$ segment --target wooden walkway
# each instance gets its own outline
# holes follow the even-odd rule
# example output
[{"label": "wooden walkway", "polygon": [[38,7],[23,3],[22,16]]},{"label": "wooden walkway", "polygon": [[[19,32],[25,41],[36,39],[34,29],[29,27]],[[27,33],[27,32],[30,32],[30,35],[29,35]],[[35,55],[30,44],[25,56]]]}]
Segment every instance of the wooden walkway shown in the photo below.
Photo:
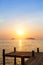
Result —
[{"label": "wooden walkway", "polygon": [[25,65],[43,65],[43,52],[39,52],[41,53],[36,53],[36,56],[35,57],[31,57],[30,59],[25,62]]},{"label": "wooden walkway", "polygon": [[[9,53],[5,53],[5,50],[3,50],[3,65],[5,65],[5,57],[13,57],[14,59],[14,65],[16,65],[16,58],[21,58],[21,65],[43,65],[43,52],[39,52],[39,48],[37,48],[37,52],[31,51],[33,52],[20,52],[16,51],[16,48],[14,48],[14,52]],[[25,61],[25,58],[29,58],[29,60]]]}]

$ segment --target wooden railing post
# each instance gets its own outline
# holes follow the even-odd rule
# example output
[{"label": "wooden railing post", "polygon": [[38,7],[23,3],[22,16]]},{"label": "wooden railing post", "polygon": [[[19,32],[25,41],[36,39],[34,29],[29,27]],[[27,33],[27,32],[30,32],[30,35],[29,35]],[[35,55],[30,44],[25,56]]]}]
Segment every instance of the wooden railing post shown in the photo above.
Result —
[{"label": "wooden railing post", "polygon": [[14,47],[14,54],[16,51],[16,47]]},{"label": "wooden railing post", "polygon": [[3,49],[3,65],[5,65],[5,49]]},{"label": "wooden railing post", "polygon": [[34,50],[32,50],[32,57],[36,56],[35,55]]},{"label": "wooden railing post", "polygon": [[14,55],[15,53],[14,61],[14,65],[16,65],[16,56],[15,51],[16,53],[16,47],[14,47]]},{"label": "wooden railing post", "polygon": [[37,53],[39,53],[39,48],[37,48]]}]

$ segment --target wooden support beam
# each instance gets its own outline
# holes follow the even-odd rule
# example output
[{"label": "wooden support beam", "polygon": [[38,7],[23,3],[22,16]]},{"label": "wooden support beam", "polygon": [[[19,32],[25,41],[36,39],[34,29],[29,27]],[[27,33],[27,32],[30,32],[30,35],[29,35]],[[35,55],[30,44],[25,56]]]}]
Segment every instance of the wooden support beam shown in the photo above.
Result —
[{"label": "wooden support beam", "polygon": [[24,61],[24,57],[22,57],[21,60],[21,65],[25,65]]},{"label": "wooden support beam", "polygon": [[[14,61],[14,65],[16,65],[16,56],[15,54]],[[16,51],[16,47],[14,47],[14,54]]]},{"label": "wooden support beam", "polygon": [[5,65],[5,49],[3,49],[3,65]]}]

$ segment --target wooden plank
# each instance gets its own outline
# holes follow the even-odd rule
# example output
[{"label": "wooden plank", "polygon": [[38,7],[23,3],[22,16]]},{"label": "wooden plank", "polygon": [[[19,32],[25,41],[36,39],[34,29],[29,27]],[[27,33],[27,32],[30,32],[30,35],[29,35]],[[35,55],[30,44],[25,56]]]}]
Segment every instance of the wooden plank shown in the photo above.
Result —
[{"label": "wooden plank", "polygon": [[40,57],[36,63],[35,65],[42,65],[43,63],[43,57]]},{"label": "wooden plank", "polygon": [[14,53],[13,51],[12,53],[8,53],[4,55],[7,57],[16,57],[14,56],[19,57],[25,56],[23,57],[25,58],[29,58],[33,55],[32,54],[31,52],[16,52]]},{"label": "wooden plank", "polygon": [[24,63],[26,64],[24,65],[43,65],[43,53],[38,53],[34,58],[32,57]]}]

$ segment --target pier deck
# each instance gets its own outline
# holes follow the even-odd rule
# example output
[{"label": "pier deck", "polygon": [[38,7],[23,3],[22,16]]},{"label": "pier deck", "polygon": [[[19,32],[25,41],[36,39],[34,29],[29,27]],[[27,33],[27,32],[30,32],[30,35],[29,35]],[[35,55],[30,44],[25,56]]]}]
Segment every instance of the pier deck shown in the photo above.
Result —
[{"label": "pier deck", "polygon": [[[3,50],[3,65],[5,65],[5,57],[14,57],[14,65],[16,65],[16,58],[21,58],[21,65],[43,65],[43,52],[39,52],[39,49],[37,47],[37,52],[31,51],[33,52],[22,52],[16,51],[16,48],[14,48],[14,52],[9,53],[5,53],[5,50]],[[25,61],[25,58],[29,58],[29,60]]]},{"label": "pier deck", "polygon": [[34,58],[32,57],[24,63],[26,64],[24,65],[43,65],[43,52],[40,52],[39,54],[38,52]]},{"label": "pier deck", "polygon": [[15,57],[15,56],[19,58],[23,58],[22,57],[26,58],[30,58],[32,55],[32,53],[30,52],[14,52],[16,53],[12,52],[10,53],[6,53],[5,56],[8,57]]}]

